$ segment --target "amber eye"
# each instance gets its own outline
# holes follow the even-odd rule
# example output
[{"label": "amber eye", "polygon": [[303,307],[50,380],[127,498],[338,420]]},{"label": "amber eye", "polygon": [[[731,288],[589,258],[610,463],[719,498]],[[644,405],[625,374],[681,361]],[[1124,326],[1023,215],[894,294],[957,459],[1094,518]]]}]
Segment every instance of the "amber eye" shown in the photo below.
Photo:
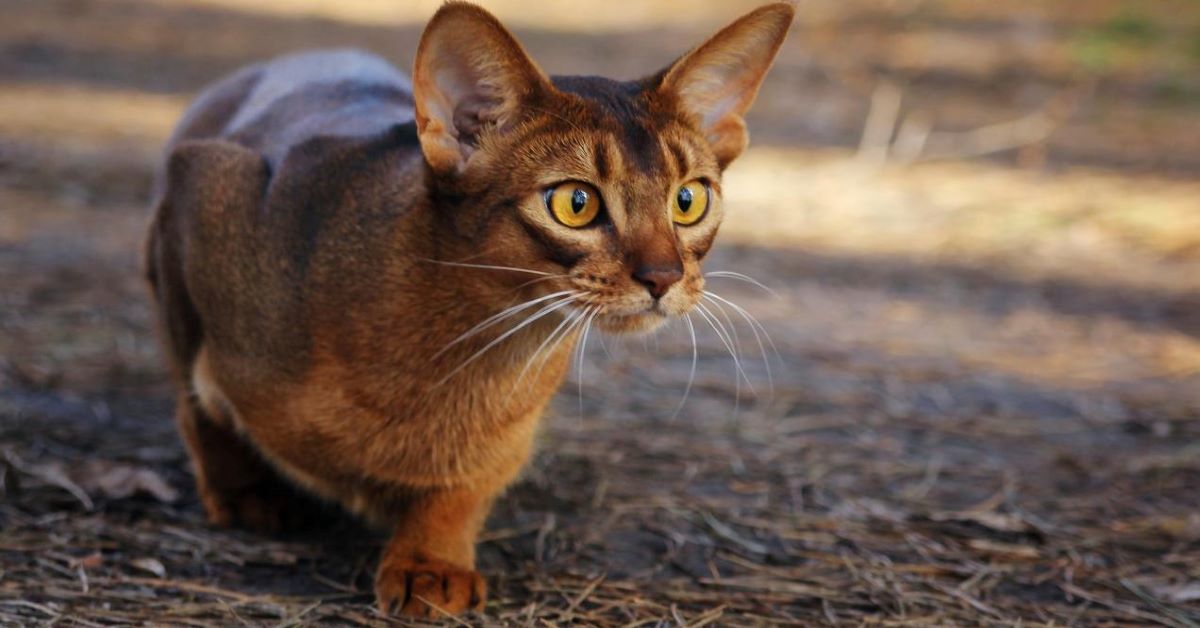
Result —
[{"label": "amber eye", "polygon": [[565,226],[576,228],[582,228],[593,222],[599,213],[601,206],[599,193],[590,185],[580,182],[567,182],[550,189],[546,193],[546,205],[556,219]]},{"label": "amber eye", "polygon": [[672,218],[675,223],[682,225],[691,225],[699,221],[705,214],[709,204],[709,188],[705,183],[699,180],[694,180],[681,186],[677,192],[672,204]]}]

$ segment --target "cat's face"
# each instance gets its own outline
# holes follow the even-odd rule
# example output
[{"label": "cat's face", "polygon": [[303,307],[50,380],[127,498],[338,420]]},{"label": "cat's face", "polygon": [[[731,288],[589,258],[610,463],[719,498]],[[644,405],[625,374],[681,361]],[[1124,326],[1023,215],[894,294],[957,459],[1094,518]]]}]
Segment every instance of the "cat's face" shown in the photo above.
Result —
[{"label": "cat's face", "polygon": [[514,283],[533,298],[544,297],[612,332],[646,331],[689,311],[704,295],[701,263],[713,243],[723,216],[721,172],[747,145],[743,117],[791,22],[790,5],[769,5],[742,18],[662,72],[640,81],[620,82],[594,77],[544,77],[500,24],[476,6],[449,3],[434,19],[423,36],[414,77],[418,127],[425,157],[435,174],[434,184],[462,233],[472,239],[472,263],[527,270],[495,281]]},{"label": "cat's face", "polygon": [[[555,78],[556,91],[537,106],[553,113],[532,118],[503,136],[485,137],[463,173],[464,179],[479,179],[510,193],[498,196],[482,190],[482,196],[504,207],[491,213],[489,228],[480,232],[479,251],[492,251],[480,258],[483,263],[529,269],[551,274],[529,286],[539,294],[566,292],[577,298],[571,307],[595,313],[595,322],[608,331],[648,330],[691,309],[703,292],[701,262],[712,244],[722,219],[721,166],[706,140],[668,101],[632,83],[624,84],[603,79]],[[524,284],[533,276],[518,277]]]}]

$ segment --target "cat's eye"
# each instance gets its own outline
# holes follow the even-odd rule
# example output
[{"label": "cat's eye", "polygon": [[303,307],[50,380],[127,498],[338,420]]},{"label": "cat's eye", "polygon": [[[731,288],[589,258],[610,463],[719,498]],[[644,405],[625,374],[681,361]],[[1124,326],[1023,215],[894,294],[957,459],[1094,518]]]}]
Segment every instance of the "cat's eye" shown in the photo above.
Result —
[{"label": "cat's eye", "polygon": [[601,207],[601,201],[599,193],[590,185],[580,182],[566,182],[547,190],[545,197],[547,206],[554,218],[567,227],[582,228],[592,223],[599,214]]},{"label": "cat's eye", "polygon": [[708,208],[710,197],[709,187],[702,180],[692,180],[679,188],[672,202],[672,218],[675,223],[682,225],[691,225],[699,221],[705,214]]}]

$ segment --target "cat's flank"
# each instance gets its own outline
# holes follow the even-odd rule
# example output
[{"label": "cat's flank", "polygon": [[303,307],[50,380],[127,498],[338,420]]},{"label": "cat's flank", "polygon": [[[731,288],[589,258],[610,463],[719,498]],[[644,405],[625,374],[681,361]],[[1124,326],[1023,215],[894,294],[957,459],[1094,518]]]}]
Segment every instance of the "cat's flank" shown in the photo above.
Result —
[{"label": "cat's flank", "polygon": [[206,90],[174,132],[156,192],[156,211],[147,242],[147,272],[178,392],[177,419],[193,463],[199,493],[210,521],[270,530],[288,523],[302,506],[281,489],[286,484],[336,503],[391,531],[374,580],[379,606],[386,611],[420,617],[482,608],[486,586],[475,568],[475,540],[493,501],[526,463],[539,417],[565,375],[579,330],[591,323],[611,333],[646,331],[687,313],[704,293],[700,264],[712,244],[723,214],[721,174],[748,144],[743,118],[788,30],[794,9],[780,2],[752,11],[661,71],[635,82],[544,74],[497,19],[472,4],[450,1],[435,14],[421,37],[411,81],[385,61],[358,51],[324,51],[286,57],[244,69]]}]

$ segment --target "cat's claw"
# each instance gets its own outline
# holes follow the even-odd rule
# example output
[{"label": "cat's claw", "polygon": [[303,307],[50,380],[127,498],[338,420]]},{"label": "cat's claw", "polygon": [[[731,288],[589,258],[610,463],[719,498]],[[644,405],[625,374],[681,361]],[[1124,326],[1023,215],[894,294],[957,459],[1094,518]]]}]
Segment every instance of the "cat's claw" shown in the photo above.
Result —
[{"label": "cat's claw", "polygon": [[469,610],[482,610],[486,595],[486,583],[477,571],[462,568],[440,560],[409,560],[389,561],[385,560],[379,570],[376,580],[376,593],[379,610],[386,615],[399,615],[416,618],[436,618],[457,615]]}]

